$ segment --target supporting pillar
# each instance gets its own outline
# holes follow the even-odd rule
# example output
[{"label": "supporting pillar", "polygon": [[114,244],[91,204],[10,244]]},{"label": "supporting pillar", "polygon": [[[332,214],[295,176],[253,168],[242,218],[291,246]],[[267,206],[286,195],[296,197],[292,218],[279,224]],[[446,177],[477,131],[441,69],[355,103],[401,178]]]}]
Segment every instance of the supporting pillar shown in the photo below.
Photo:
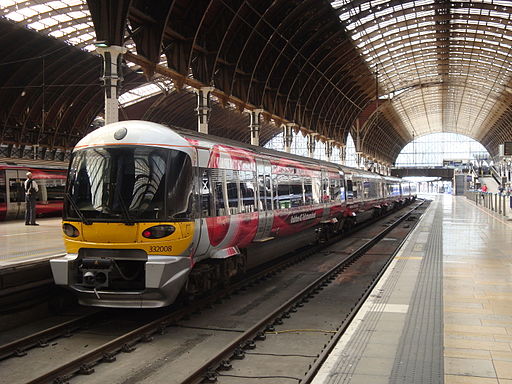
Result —
[{"label": "supporting pillar", "polygon": [[356,164],[357,168],[362,169],[366,168],[365,167],[365,158],[362,152],[356,152]]},{"label": "supporting pillar", "polygon": [[291,151],[291,147],[293,140],[293,127],[297,125],[293,123],[286,123],[288,124],[282,126],[283,134],[283,143],[284,151],[288,153],[292,152]]},{"label": "supporting pillar", "polygon": [[319,133],[308,133],[307,138],[307,142],[308,156],[313,159],[316,146],[316,141],[315,136],[319,135],[317,134]]},{"label": "supporting pillar", "polygon": [[127,50],[126,48],[119,46],[110,46],[106,47],[97,47],[96,49],[103,59],[103,73],[101,78],[103,82],[105,97],[105,125],[119,121],[118,89],[123,79],[122,69],[121,65],[122,61],[122,56]]},{"label": "supporting pillar", "polygon": [[326,158],[328,162],[331,162],[332,158],[331,160],[334,144],[334,140],[327,140],[325,144],[325,150]]},{"label": "supporting pillar", "polygon": [[210,93],[215,89],[212,87],[203,87],[195,90],[197,97],[197,108],[196,108],[198,120],[198,132],[208,134],[208,123],[210,115],[211,108],[211,104]]},{"label": "supporting pillar", "polygon": [[250,127],[251,141],[251,145],[258,146],[259,146],[259,135],[261,124],[261,120],[263,109],[255,109],[250,112]]},{"label": "supporting pillar", "polygon": [[339,151],[340,163],[341,165],[345,165],[346,163],[346,145],[344,144],[340,144],[339,147]]}]

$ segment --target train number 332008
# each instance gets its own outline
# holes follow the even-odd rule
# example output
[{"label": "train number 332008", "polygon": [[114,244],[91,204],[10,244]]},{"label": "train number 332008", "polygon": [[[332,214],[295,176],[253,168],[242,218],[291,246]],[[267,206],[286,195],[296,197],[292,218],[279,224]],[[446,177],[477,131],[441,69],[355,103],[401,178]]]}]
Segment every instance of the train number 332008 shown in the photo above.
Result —
[{"label": "train number 332008", "polygon": [[149,252],[171,252],[172,250],[172,246],[150,246]]}]

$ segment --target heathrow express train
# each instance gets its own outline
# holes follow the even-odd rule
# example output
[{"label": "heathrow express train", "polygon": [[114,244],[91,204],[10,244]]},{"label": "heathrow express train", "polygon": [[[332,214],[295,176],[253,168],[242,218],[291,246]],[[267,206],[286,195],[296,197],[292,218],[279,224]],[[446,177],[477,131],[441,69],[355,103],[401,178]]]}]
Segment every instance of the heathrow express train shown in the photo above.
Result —
[{"label": "heathrow express train", "polygon": [[36,199],[36,216],[42,216],[61,215],[63,207],[64,192],[66,180],[66,172],[64,169],[31,167],[5,164],[0,164],[0,220],[23,219],[25,215],[25,197],[24,182],[28,171],[32,172],[35,181],[37,182],[39,189]]},{"label": "heathrow express train", "polygon": [[335,232],[410,202],[415,198],[412,186],[398,179],[293,155],[142,121],[123,121],[97,129],[82,139],[73,150],[66,189],[63,228],[67,256],[50,260],[55,283],[75,290],[81,304],[116,307],[159,307],[172,303],[180,292],[193,294],[207,290],[255,266],[313,241],[321,233]]}]

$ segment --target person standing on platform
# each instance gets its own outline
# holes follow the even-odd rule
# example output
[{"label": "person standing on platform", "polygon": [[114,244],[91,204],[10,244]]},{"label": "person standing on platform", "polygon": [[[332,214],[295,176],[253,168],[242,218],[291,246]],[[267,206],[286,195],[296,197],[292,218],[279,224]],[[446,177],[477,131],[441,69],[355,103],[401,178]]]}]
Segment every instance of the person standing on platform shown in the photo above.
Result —
[{"label": "person standing on platform", "polygon": [[25,193],[26,206],[25,219],[25,225],[40,225],[35,222],[36,216],[36,198],[38,190],[38,186],[35,180],[33,180],[33,176],[31,172],[26,173],[27,178],[24,183]]}]

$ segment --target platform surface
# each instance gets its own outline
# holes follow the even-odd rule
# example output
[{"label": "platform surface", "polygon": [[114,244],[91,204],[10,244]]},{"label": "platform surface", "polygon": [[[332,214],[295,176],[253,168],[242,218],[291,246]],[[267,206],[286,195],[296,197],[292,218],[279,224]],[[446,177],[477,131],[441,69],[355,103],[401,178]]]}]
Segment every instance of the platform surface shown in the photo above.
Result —
[{"label": "platform surface", "polygon": [[53,257],[59,256],[65,254],[61,226],[62,218],[38,218],[37,222],[40,226],[26,226],[22,220],[0,222],[0,269],[5,268],[10,268],[14,266],[39,261],[47,260]]},{"label": "platform surface", "polygon": [[350,326],[318,373],[313,383],[388,384],[444,383],[451,384],[512,384],[512,223],[462,197],[453,197],[449,195],[430,195],[434,200],[429,209],[402,248]]}]

